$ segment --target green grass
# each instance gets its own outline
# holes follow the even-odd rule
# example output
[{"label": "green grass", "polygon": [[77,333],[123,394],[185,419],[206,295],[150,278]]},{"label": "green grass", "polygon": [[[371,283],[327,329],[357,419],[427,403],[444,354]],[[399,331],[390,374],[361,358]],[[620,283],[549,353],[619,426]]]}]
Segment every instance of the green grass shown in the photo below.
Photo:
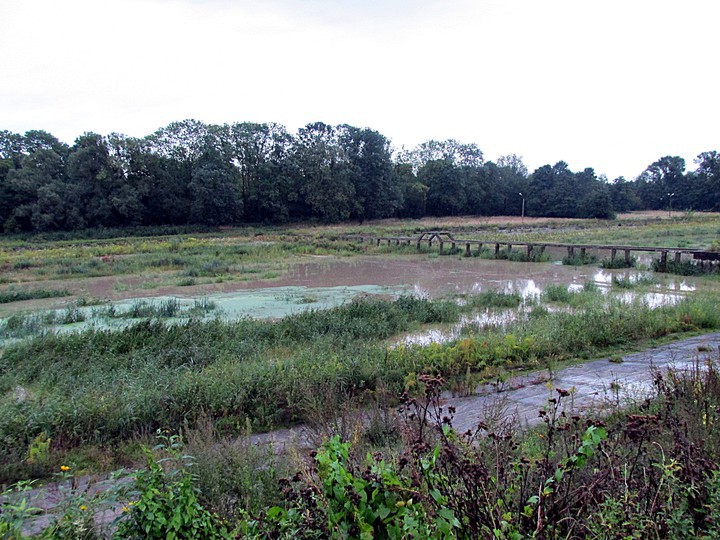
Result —
[{"label": "green grass", "polygon": [[[6,347],[0,361],[0,474],[22,459],[29,443],[40,433],[46,432],[61,450],[86,445],[119,444],[161,428],[195,424],[202,413],[223,424],[262,429],[314,420],[321,410],[329,415],[350,397],[373,391],[379,383],[396,396],[420,373],[438,373],[452,379],[474,371],[480,377],[497,375],[499,369],[528,369],[563,360],[594,355],[601,351],[675,333],[720,327],[720,315],[715,308],[718,299],[708,296],[653,310],[641,304],[595,301],[575,313],[548,313],[521,321],[505,331],[498,330],[440,345],[387,348],[383,340],[424,324],[456,321],[462,308],[452,301],[431,301],[405,297],[395,301],[358,300],[332,310],[303,312],[272,323],[247,319],[235,322],[190,320],[181,324],[167,325],[157,320],[142,322],[120,331],[90,329],[76,334],[46,335]],[[498,300],[486,295],[479,305],[515,303],[517,298]],[[20,402],[14,396],[20,387],[26,397]]]},{"label": "green grass", "polygon": [[68,296],[72,293],[66,290],[46,289],[21,289],[9,288],[3,291],[0,291],[0,304],[22,301],[36,299],[55,298]]}]

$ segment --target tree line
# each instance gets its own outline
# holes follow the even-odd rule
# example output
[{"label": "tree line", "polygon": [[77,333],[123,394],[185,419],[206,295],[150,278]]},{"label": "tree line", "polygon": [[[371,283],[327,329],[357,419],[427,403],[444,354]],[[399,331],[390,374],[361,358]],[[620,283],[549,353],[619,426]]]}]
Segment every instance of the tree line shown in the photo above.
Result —
[{"label": "tree line", "polygon": [[46,131],[34,130],[21,134],[0,130],[0,231],[7,233],[150,225],[230,225],[246,223],[281,223],[300,220],[330,222],[398,217],[470,215],[521,215],[563,217],[613,218],[615,213],[643,209],[669,209],[720,210],[720,155],[715,150],[698,155],[695,171],[686,171],[683,158],[668,156],[657,160],[632,182],[621,177],[611,182],[590,168],[574,173],[565,162],[540,167],[530,174],[518,155],[503,156],[494,162],[485,160],[482,151],[474,144],[463,144],[453,140],[427,141],[410,150],[393,151],[390,140],[375,130],[344,125],[332,126],[321,122],[311,123],[292,134],[283,125],[272,123],[242,123],[215,125],[187,120],[172,123],[143,138],[84,133],[70,147]]}]

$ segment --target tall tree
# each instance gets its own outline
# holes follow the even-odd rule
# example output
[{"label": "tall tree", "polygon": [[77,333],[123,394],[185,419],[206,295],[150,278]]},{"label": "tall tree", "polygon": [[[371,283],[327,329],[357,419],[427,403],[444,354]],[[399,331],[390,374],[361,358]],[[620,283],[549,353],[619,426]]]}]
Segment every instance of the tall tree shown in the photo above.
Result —
[{"label": "tall tree", "polygon": [[198,161],[190,185],[191,201],[190,218],[193,223],[212,225],[227,225],[237,223],[242,217],[242,201],[236,171],[222,152],[220,148],[208,145]]},{"label": "tall tree", "polygon": [[238,169],[240,194],[243,202],[245,219],[252,222],[269,221],[283,221],[288,219],[290,211],[288,203],[293,196],[291,179],[288,173],[287,164],[292,143],[292,138],[283,126],[275,123],[237,123],[221,127],[221,135],[232,164]]},{"label": "tall tree", "polygon": [[440,159],[427,162],[418,172],[418,180],[428,187],[427,198],[427,213],[435,216],[454,215],[460,215],[466,207],[467,202],[466,181],[466,174],[449,159]]},{"label": "tall tree", "polygon": [[82,196],[86,225],[90,227],[136,225],[141,223],[143,211],[138,195],[126,181],[123,171],[119,163],[111,156],[107,140],[99,134],[87,133],[77,138],[68,158],[67,171],[69,182],[77,186]]},{"label": "tall tree", "polygon": [[454,165],[460,167],[479,167],[483,165],[484,160],[482,151],[474,143],[464,144],[452,139],[442,141],[430,140],[422,143],[413,149],[401,151],[398,156],[398,161],[404,163],[410,163],[416,172],[427,163],[431,161],[444,160],[448,161]]},{"label": "tall tree", "polygon": [[693,199],[693,207],[698,209],[707,210],[720,211],[720,154],[716,151],[710,151],[699,154],[695,160],[697,167],[695,173],[696,183],[696,187],[692,195]]},{"label": "tall tree", "polygon": [[336,130],[332,126],[320,122],[311,124],[299,130],[294,156],[301,178],[300,190],[308,212],[308,217],[316,217],[323,221],[334,222],[348,219],[358,208],[350,167],[338,141]]},{"label": "tall tree", "polygon": [[376,131],[367,128],[363,129],[357,128],[347,125],[341,125],[336,128],[341,149],[347,163],[357,202],[356,215],[352,216],[362,219],[372,219],[385,218],[394,215],[401,202],[401,194],[399,186],[395,181],[391,157],[390,142],[382,135]]},{"label": "tall tree", "polygon": [[46,200],[54,190],[62,192],[61,186],[65,183],[65,165],[62,158],[52,150],[41,148],[22,158],[21,168],[10,170],[5,180],[3,198],[10,207],[3,224],[5,231],[29,231],[36,228],[40,230],[51,230],[62,227],[64,219],[59,216],[64,204],[70,205],[70,199],[59,198],[57,208],[53,211],[45,204],[46,215],[42,216],[42,206],[38,206],[39,192]]},{"label": "tall tree", "polygon": [[636,184],[627,181],[624,177],[619,177],[612,182],[609,187],[612,204],[614,209],[618,212],[627,212],[642,209],[642,202],[636,192]]},{"label": "tall tree", "polygon": [[665,156],[648,166],[638,179],[638,193],[646,209],[661,209],[668,208],[670,204],[687,207],[687,194],[685,190],[685,162],[683,158],[676,156]]}]

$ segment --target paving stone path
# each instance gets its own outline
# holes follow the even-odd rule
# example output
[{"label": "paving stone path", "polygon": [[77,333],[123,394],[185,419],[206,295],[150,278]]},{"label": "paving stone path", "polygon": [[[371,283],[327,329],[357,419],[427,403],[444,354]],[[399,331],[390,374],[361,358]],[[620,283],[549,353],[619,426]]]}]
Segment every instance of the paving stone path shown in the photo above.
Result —
[{"label": "paving stone path", "polygon": [[[719,361],[720,333],[701,335],[649,349],[642,352],[624,355],[621,363],[615,363],[606,358],[587,362],[563,368],[551,374],[548,371],[515,377],[506,381],[500,386],[489,385],[479,388],[476,394],[466,397],[443,396],[443,406],[455,406],[456,412],[453,419],[453,426],[459,433],[474,428],[490,414],[514,414],[522,425],[532,425],[539,421],[538,411],[555,395],[554,388],[560,388],[571,392],[570,405],[573,409],[582,412],[599,412],[643,398],[651,390],[654,370],[685,369],[709,357]],[[272,443],[278,452],[282,452],[288,445],[297,444],[305,445],[311,436],[307,428],[301,426],[251,436],[255,444]]]},{"label": "paving stone path", "polygon": [[[560,388],[571,392],[571,407],[580,412],[601,412],[609,407],[616,407],[644,397],[651,391],[654,371],[671,368],[685,369],[708,359],[720,360],[720,332],[694,337],[652,348],[642,352],[624,355],[620,364],[605,358],[563,368],[551,374],[547,372],[524,375],[507,380],[499,386],[489,385],[480,388],[476,394],[466,397],[443,396],[443,405],[456,407],[453,423],[454,428],[461,432],[474,428],[492,414],[514,414],[522,425],[531,425],[539,421],[538,412],[554,394],[554,389]],[[42,510],[42,514],[26,525],[26,534],[38,532],[50,524],[54,512],[62,507],[68,486],[49,485],[26,492],[29,504]],[[272,444],[276,452],[282,452],[290,445],[309,446],[312,436],[308,428],[300,427],[251,436],[251,442],[258,444]],[[108,488],[117,482],[105,478],[78,478],[78,488],[91,494]],[[119,508],[105,508],[95,516],[99,524],[111,522],[120,512]]]}]

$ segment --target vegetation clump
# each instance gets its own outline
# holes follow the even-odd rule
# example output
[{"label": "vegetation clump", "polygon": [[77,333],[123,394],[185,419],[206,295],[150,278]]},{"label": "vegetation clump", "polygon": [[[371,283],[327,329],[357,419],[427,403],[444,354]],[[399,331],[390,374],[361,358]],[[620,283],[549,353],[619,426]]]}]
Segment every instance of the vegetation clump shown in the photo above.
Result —
[{"label": "vegetation clump", "polygon": [[617,257],[613,259],[609,258],[603,259],[600,263],[600,267],[607,269],[613,269],[632,268],[636,266],[637,262],[635,257],[626,258],[622,257]]},{"label": "vegetation clump", "polygon": [[562,259],[562,264],[572,266],[581,266],[585,265],[596,264],[599,258],[595,255],[586,253],[581,255],[577,253],[571,256],[569,254]]},{"label": "vegetation clump", "polygon": [[[43,432],[52,439],[55,457],[80,446],[117,444],[167,426],[196,425],[205,414],[229,433],[244,433],[247,426],[254,431],[332,416],[346,400],[372,394],[380,384],[395,396],[421,374],[438,374],[450,379],[476,373],[479,381],[497,376],[497,370],[530,369],[548,362],[596,354],[606,349],[680,332],[720,328],[720,319],[713,296],[691,299],[654,309],[640,303],[591,300],[572,313],[559,311],[521,320],[502,329],[491,329],[447,343],[418,346],[388,345],[382,341],[422,324],[456,321],[462,309],[472,309],[447,300],[432,301],[408,297],[394,301],[363,299],[330,310],[299,313],[273,323],[246,319],[235,322],[192,320],[170,325],[158,320],[143,321],[119,331],[90,329],[74,334],[41,336],[6,347],[0,360],[0,472],[5,481],[26,478],[24,457],[33,439]],[[515,304],[519,298],[486,295],[480,304]],[[22,398],[15,397],[22,388]]]},{"label": "vegetation clump", "polygon": [[652,264],[653,271],[686,276],[695,276],[720,273],[720,264],[710,262],[703,265],[693,261],[688,260],[677,262],[673,260],[668,260],[663,264],[659,259],[653,259]]},{"label": "vegetation clump", "polygon": [[66,290],[46,289],[35,289],[29,290],[9,288],[0,292],[0,304],[35,299],[54,298],[68,296],[72,293]]},{"label": "vegetation clump", "polygon": [[[117,540],[141,538],[245,538],[257,540],[286,538],[404,538],[432,539],[590,538],[639,537],[693,539],[720,536],[720,434],[720,373],[713,362],[702,360],[689,370],[656,374],[652,397],[603,417],[582,416],[571,408],[572,391],[556,388],[539,414],[539,424],[524,431],[511,416],[487,416],[473,429],[461,434],[453,430],[454,407],[445,407],[440,399],[444,381],[437,376],[421,375],[417,391],[403,393],[396,427],[402,435],[399,444],[366,452],[338,434],[330,435],[311,456],[300,462],[298,473],[282,478],[274,487],[273,505],[262,507],[216,507],[217,500],[198,487],[205,481],[188,467],[188,447],[178,436],[161,433],[162,443],[147,453],[147,469],[137,472],[134,489],[120,498],[126,506],[113,537]],[[87,528],[90,505],[98,502],[78,497],[40,537],[48,539],[97,537]],[[20,538],[23,521],[32,515],[21,485],[1,504],[0,529],[8,539]],[[252,482],[240,478],[235,488],[252,492]],[[269,454],[259,471],[272,467],[276,458]],[[68,466],[60,474],[69,479]]]}]

